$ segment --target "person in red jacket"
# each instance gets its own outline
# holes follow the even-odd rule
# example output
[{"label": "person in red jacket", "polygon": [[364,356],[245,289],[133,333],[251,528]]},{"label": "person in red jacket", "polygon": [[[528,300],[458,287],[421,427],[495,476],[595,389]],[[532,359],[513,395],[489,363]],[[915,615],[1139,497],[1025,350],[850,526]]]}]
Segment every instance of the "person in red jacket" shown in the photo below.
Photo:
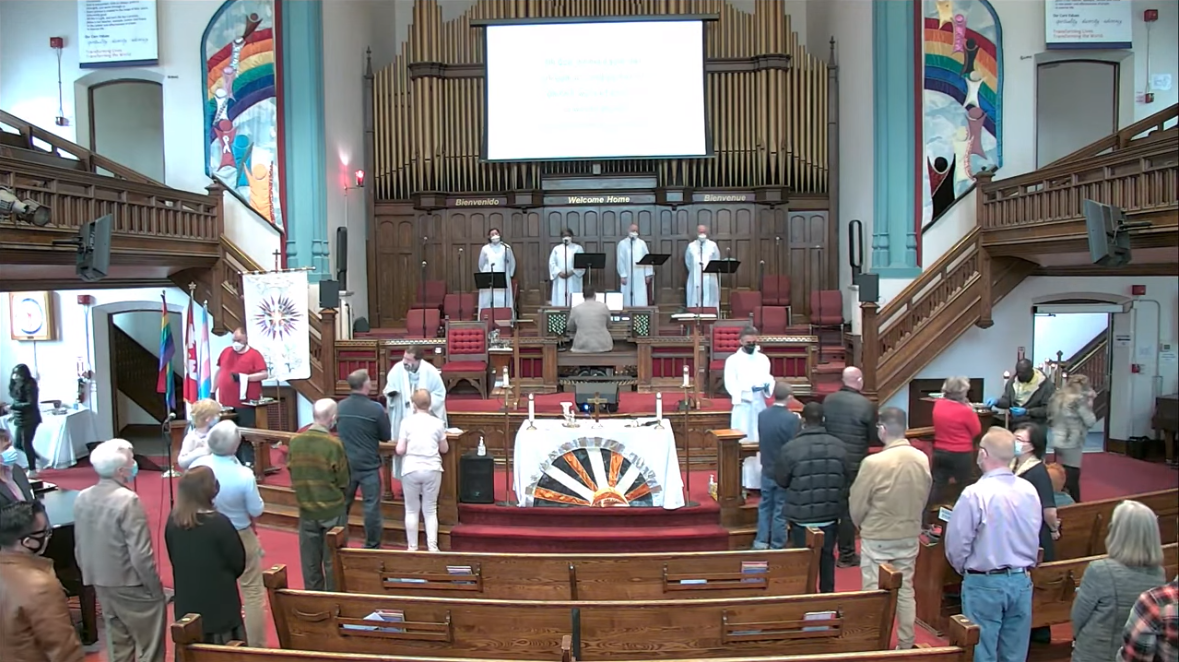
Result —
[{"label": "person in red jacket", "polygon": [[[217,360],[218,371],[215,380],[216,398],[223,407],[233,408],[237,418],[236,422],[239,428],[254,428],[256,423],[255,408],[245,403],[262,398],[262,382],[269,374],[265,359],[259,351],[249,346],[245,330],[238,327],[233,334],[233,344],[223,350]],[[254,462],[252,445],[243,443],[238,449],[238,460],[249,467]],[[240,385],[243,381],[247,383],[245,399],[241,398]]]},{"label": "person in red jacket", "polygon": [[953,501],[947,493],[951,479],[955,484],[958,492],[972,481],[975,464],[974,440],[981,434],[981,423],[967,396],[970,386],[969,379],[965,377],[952,377],[945,380],[942,387],[942,398],[934,403],[933,412],[934,444],[931,470],[933,483],[926,509],[927,526],[931,526],[937,519],[930,512],[934,505]]}]

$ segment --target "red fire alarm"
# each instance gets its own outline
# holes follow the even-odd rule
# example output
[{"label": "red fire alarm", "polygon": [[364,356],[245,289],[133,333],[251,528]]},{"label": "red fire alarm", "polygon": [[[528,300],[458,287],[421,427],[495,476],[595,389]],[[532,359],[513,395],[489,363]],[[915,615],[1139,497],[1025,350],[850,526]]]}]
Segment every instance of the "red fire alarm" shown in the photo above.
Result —
[{"label": "red fire alarm", "polygon": [[84,306],[89,306],[94,305],[95,299],[93,295],[84,294],[80,295],[77,295],[77,304]]},{"label": "red fire alarm", "polygon": [[1132,285],[1131,290],[1132,296],[1146,296],[1146,285],[1138,285]]},{"label": "red fire alarm", "polygon": [[1139,374],[1142,372],[1142,368],[1141,364],[1131,364],[1131,372],[1134,374]]},{"label": "red fire alarm", "polygon": [[1144,11],[1144,21],[1149,23],[1150,22],[1154,22],[1158,20],[1158,9],[1148,9]]},{"label": "red fire alarm", "polygon": [[50,44],[51,48],[56,49],[60,49],[64,48],[64,37],[50,37]]}]

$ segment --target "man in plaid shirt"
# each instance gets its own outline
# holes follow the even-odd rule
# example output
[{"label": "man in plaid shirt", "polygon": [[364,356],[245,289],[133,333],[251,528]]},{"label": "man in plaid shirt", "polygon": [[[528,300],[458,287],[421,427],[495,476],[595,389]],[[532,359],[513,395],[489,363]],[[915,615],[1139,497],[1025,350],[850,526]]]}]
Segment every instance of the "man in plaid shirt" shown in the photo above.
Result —
[{"label": "man in plaid shirt", "polygon": [[1125,645],[1120,656],[1121,662],[1141,662],[1170,661],[1179,659],[1179,576],[1169,583],[1144,593],[1139,597],[1125,626],[1124,635]]}]

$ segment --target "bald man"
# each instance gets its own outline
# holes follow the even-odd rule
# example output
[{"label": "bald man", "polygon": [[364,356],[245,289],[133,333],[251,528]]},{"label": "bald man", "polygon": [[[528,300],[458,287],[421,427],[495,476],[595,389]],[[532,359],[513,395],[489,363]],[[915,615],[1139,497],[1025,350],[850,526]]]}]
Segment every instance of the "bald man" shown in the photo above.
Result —
[{"label": "bald man", "polygon": [[647,285],[653,278],[653,267],[646,265],[640,265],[636,263],[649,254],[647,243],[640,237],[637,224],[633,224],[629,227],[628,236],[617,244],[616,265],[620,279],[621,290],[625,307],[643,307],[648,305]]},{"label": "bald man", "polygon": [[687,308],[706,307],[719,308],[719,278],[717,274],[704,274],[703,270],[712,260],[721,258],[717,244],[708,237],[708,230],[706,226],[698,225],[696,239],[688,244],[685,254],[685,261],[688,272],[688,280],[686,284],[686,304]]},{"label": "bald man", "polygon": [[[877,429],[877,410],[872,401],[862,395],[863,377],[859,368],[849,366],[842,372],[842,386],[839,391],[826,396],[823,403],[828,433],[840,439],[845,447],[851,474],[849,479],[852,483],[857,476],[860,464],[867,454],[870,445],[879,445]],[[858,567],[861,562],[855,546],[856,529],[849,512],[845,512],[839,526],[839,567]]]},{"label": "bald man", "polygon": [[330,554],[326,542],[326,532],[337,526],[347,526],[345,491],[350,483],[349,465],[343,444],[330,433],[335,424],[338,410],[335,400],[325,398],[316,401],[313,406],[313,424],[305,431],[292,438],[289,444],[288,467],[299,510],[299,527],[298,534],[304,589],[317,591],[332,590],[334,586]]},{"label": "bald man", "polygon": [[1013,433],[993,426],[982,438],[977,462],[983,474],[977,482],[965,488],[954,507],[945,532],[945,554],[950,565],[963,576],[961,599],[963,614],[980,627],[980,640],[973,651],[977,662],[1023,662],[1027,656],[1031,629],[1032,587],[1029,571],[1037,563],[1042,513],[1040,498],[1031,483],[1016,477],[1010,467],[1016,455],[1016,441]]}]

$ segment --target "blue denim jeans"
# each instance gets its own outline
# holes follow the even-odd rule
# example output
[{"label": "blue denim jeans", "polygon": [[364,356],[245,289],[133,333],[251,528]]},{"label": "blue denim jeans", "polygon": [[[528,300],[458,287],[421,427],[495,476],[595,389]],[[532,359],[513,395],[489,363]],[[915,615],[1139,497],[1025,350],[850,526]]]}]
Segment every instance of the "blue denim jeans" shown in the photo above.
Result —
[{"label": "blue denim jeans", "polygon": [[966,573],[963,579],[962,590],[962,614],[980,627],[980,639],[974,650],[974,662],[1025,662],[1029,646],[1032,600],[1032,584],[1028,573],[1021,572],[1010,574],[983,575]]},{"label": "blue denim jeans", "polygon": [[345,514],[350,515],[358,488],[361,492],[363,501],[365,540],[365,548],[376,549],[380,547],[383,535],[383,516],[381,510],[381,481],[379,468],[362,473],[353,473],[350,478],[350,483],[345,492],[346,503]]},{"label": "blue denim jeans", "polygon": [[781,488],[773,478],[767,476],[763,473],[761,477],[760,496],[758,508],[757,532],[753,545],[753,549],[781,549],[785,548],[786,528],[786,522],[783,509],[787,493],[785,489]]},{"label": "blue denim jeans", "polygon": [[[820,557],[819,580],[819,593],[833,593],[835,588],[835,549],[837,541],[839,526],[838,521],[818,529],[824,533],[824,540]],[[806,548],[806,525],[791,522],[789,526],[789,539],[791,548]]]}]

